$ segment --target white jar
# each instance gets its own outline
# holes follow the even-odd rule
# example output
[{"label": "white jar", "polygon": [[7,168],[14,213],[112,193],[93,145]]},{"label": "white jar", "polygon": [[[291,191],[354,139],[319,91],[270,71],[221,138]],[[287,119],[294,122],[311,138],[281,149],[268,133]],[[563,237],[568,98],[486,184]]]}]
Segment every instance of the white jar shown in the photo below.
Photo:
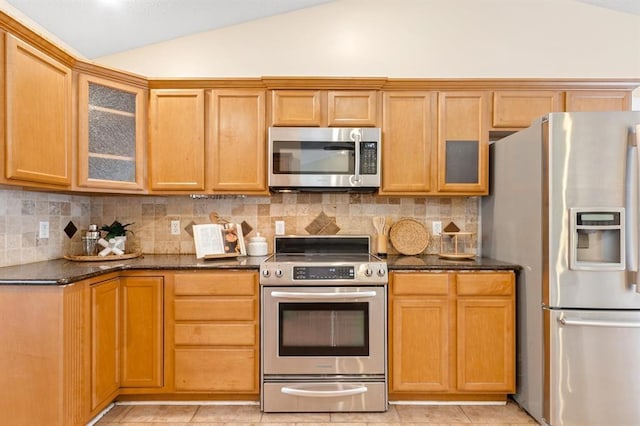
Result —
[{"label": "white jar", "polygon": [[250,238],[248,246],[248,256],[263,256],[267,255],[268,248],[266,238],[261,236],[259,232],[255,237]]}]

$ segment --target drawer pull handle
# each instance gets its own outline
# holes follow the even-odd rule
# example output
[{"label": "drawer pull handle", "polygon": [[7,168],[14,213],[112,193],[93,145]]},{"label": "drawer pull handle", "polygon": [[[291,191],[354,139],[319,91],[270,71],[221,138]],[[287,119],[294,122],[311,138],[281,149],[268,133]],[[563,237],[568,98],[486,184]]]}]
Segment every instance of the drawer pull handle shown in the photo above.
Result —
[{"label": "drawer pull handle", "polygon": [[294,388],[286,387],[281,388],[281,392],[285,394],[304,397],[333,397],[348,396],[362,394],[367,392],[367,388],[363,386],[360,386],[355,388],[349,389],[330,391],[318,391],[298,389]]}]

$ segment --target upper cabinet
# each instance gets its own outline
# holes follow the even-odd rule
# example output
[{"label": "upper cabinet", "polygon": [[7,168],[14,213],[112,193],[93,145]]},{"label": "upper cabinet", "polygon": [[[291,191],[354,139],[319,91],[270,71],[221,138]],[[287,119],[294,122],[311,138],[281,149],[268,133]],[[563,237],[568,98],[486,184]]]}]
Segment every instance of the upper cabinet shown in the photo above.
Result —
[{"label": "upper cabinet", "polygon": [[78,80],[78,186],[95,189],[99,188],[121,190],[142,190],[144,186],[144,166],[145,162],[144,151],[146,120],[145,89],[118,83],[107,79],[81,74]]},{"label": "upper cabinet", "polygon": [[437,194],[468,195],[485,195],[488,191],[488,130],[489,108],[489,92],[443,92],[439,93],[438,111],[439,117],[437,155]]},{"label": "upper cabinet", "polygon": [[631,95],[629,91],[608,91],[604,90],[596,91],[574,91],[566,91],[565,110],[570,112],[589,111],[627,111],[631,109]]},{"label": "upper cabinet", "polygon": [[205,190],[205,166],[207,158],[205,147],[205,97],[203,89],[161,90],[150,91],[148,163],[149,167],[149,190],[154,191],[188,191],[197,192]]},{"label": "upper cabinet", "polygon": [[5,51],[6,70],[5,81],[5,144],[4,148],[5,162],[5,172],[2,180],[7,183],[68,188],[72,182],[72,140],[71,136],[72,122],[72,72],[69,68],[26,43],[7,33]]},{"label": "upper cabinet", "polygon": [[437,92],[423,91],[390,91],[383,94],[382,159],[382,177],[381,194],[426,194],[432,191],[432,170],[436,153],[437,125]]},{"label": "upper cabinet", "polygon": [[208,118],[207,143],[209,148],[207,156],[208,166],[208,188],[212,193],[246,194],[251,195],[268,194],[266,166],[267,160],[265,116],[265,89],[215,89],[208,92]]},{"label": "upper cabinet", "polygon": [[495,91],[493,94],[493,107],[492,128],[525,128],[529,126],[534,119],[551,112],[558,112],[563,110],[562,99],[563,101],[562,92],[558,91]]},{"label": "upper cabinet", "polygon": [[386,91],[383,97],[383,158],[381,195],[485,195],[488,188],[488,92],[440,92]]},{"label": "upper cabinet", "polygon": [[536,119],[544,115],[555,112],[606,111],[627,111],[631,109],[631,92],[627,90],[510,90],[499,90],[493,92],[493,103],[492,128],[499,130],[516,130],[528,127]]},{"label": "upper cabinet", "polygon": [[378,94],[377,90],[272,90],[271,94],[271,126],[336,127],[375,127],[379,124]]}]

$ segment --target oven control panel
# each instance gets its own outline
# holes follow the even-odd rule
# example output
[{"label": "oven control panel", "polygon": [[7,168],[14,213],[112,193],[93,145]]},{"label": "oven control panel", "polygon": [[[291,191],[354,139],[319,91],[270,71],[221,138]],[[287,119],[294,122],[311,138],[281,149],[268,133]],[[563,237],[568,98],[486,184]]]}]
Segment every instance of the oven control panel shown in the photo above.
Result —
[{"label": "oven control panel", "polygon": [[386,284],[388,280],[387,266],[385,262],[373,262],[358,264],[344,264],[340,265],[324,264],[317,264],[309,265],[274,262],[265,262],[260,265],[260,283],[264,285],[273,284],[283,285],[290,284],[306,285],[317,284],[330,284],[337,283],[350,285],[371,284]]},{"label": "oven control panel", "polygon": [[345,279],[353,280],[355,277],[355,267],[351,266],[293,266],[293,280],[322,280]]}]

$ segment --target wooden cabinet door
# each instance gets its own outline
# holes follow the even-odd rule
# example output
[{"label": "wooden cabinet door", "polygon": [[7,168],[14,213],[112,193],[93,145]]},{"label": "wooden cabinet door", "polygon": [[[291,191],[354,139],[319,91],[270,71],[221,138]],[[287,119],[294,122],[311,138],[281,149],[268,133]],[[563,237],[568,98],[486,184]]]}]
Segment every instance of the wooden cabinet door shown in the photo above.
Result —
[{"label": "wooden cabinet door", "polygon": [[440,92],[439,97],[439,122],[437,153],[437,194],[476,195],[484,195],[488,193],[488,127],[489,97],[487,92]]},{"label": "wooden cabinet door", "polygon": [[333,127],[351,127],[368,126],[373,127],[377,125],[378,119],[378,112],[377,91],[373,90],[369,91],[363,90],[356,90],[352,91],[328,91],[327,96],[327,101],[328,109],[327,114],[328,126]]},{"label": "wooden cabinet door", "polygon": [[627,111],[631,110],[631,94],[627,91],[566,91],[565,110],[569,112],[592,111]]},{"label": "wooden cabinet door", "polygon": [[121,387],[130,387],[157,388],[163,386],[163,336],[164,332],[163,311],[163,277],[121,277],[121,325],[122,329],[121,370]]},{"label": "wooden cabinet door", "polygon": [[210,148],[208,156],[209,172],[209,186],[214,193],[251,194],[268,194],[266,170],[267,162],[265,118],[265,91],[260,89],[221,89],[211,91],[209,98],[209,142]]},{"label": "wooden cabinet door", "polygon": [[390,393],[402,393],[411,392],[445,392],[449,390],[453,376],[452,362],[454,350],[452,331],[453,307],[449,289],[449,273],[411,273],[393,272],[390,282],[389,315]]},{"label": "wooden cabinet door", "polygon": [[142,190],[144,186],[144,167],[145,161],[144,152],[146,122],[145,105],[145,91],[140,88],[115,82],[107,79],[81,74],[78,83],[78,185],[82,187],[127,190]]},{"label": "wooden cabinet door", "polygon": [[297,126],[320,127],[323,121],[321,95],[321,90],[273,90],[271,93],[271,126]]},{"label": "wooden cabinet door", "polygon": [[457,389],[464,391],[498,391],[508,393],[515,392],[514,367],[514,310],[513,303],[509,299],[489,298],[484,299],[477,298],[457,300]]},{"label": "wooden cabinet door", "polygon": [[5,93],[6,97],[5,162],[5,178],[9,184],[16,180],[67,188],[72,182],[72,140],[71,136],[72,116],[71,110],[72,100],[72,74],[70,69],[7,33],[5,54],[6,68]]},{"label": "wooden cabinet door", "polygon": [[562,111],[562,92],[554,91],[497,91],[493,93],[493,119],[492,124],[493,128],[507,128],[516,129],[529,127],[533,120],[548,113]]},{"label": "wooden cabinet door", "polygon": [[510,272],[503,273],[473,273],[457,274],[457,360],[456,365],[458,390],[476,392],[499,392],[510,393],[515,392],[515,304],[514,275]]},{"label": "wooden cabinet door", "polygon": [[92,286],[90,291],[91,295],[91,407],[92,411],[111,402],[118,393],[120,386],[120,328],[119,321],[120,299],[120,286],[118,277]]},{"label": "wooden cabinet door", "polygon": [[446,298],[432,298],[413,299],[399,298],[394,298],[391,309],[393,313],[392,321],[393,327],[390,333],[392,340],[391,344],[392,350],[391,379],[390,388],[391,392],[403,391],[424,392],[440,392],[448,390],[450,377],[449,358],[450,349],[449,330],[449,304]]},{"label": "wooden cabinet door", "polygon": [[435,155],[435,149],[437,126],[437,113],[436,108],[437,96],[436,92],[388,91],[383,94],[382,159],[382,182],[380,194],[384,195],[399,194],[413,195],[428,194],[432,189],[433,158]]},{"label": "wooden cabinet door", "polygon": [[[154,191],[205,191],[205,164],[206,160],[205,141],[205,103],[204,90],[197,89],[189,90],[152,90],[150,94],[149,137],[149,190]],[[238,158],[243,156],[238,152]]]}]

